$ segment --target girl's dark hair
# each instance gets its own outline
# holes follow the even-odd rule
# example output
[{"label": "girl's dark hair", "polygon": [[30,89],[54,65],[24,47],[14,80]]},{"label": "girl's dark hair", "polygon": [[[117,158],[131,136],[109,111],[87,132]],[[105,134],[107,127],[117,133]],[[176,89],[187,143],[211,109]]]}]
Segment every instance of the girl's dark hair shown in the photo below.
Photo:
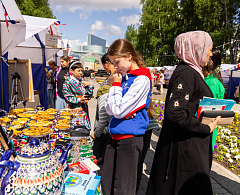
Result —
[{"label": "girl's dark hair", "polygon": [[[213,48],[212,51],[213,56],[210,59],[208,65],[208,71],[211,70],[213,75],[222,83],[223,83],[223,82],[220,71],[215,69],[217,69],[217,68],[221,66],[221,62],[222,58],[221,51],[217,48]],[[212,61],[212,65],[211,63]]]},{"label": "girl's dark hair", "polygon": [[106,62],[110,62],[110,58],[109,60],[107,53],[105,54],[101,57],[101,60],[102,64],[106,64]]},{"label": "girl's dark hair", "polygon": [[63,56],[59,59],[61,59],[67,62],[70,62],[70,57],[68,56]]},{"label": "girl's dark hair", "polygon": [[142,58],[135,50],[132,44],[128,41],[124,39],[116,39],[109,48],[108,51],[107,55],[110,56],[123,57],[127,57],[128,53],[129,54],[132,56],[132,60],[136,62],[139,67],[146,68],[146,66]]},{"label": "girl's dark hair", "polygon": [[79,62],[75,62],[77,63],[73,63],[70,67],[70,69],[74,70],[73,71],[78,68],[83,68],[83,65]]},{"label": "girl's dark hair", "polygon": [[[135,50],[132,44],[128,41],[124,39],[118,39],[114,41],[109,48],[108,51],[107,55],[110,56],[123,57],[127,57],[127,56],[129,53],[132,57],[132,59],[139,67],[146,68],[146,66],[142,58]],[[154,115],[152,99],[151,98],[150,104],[148,110],[148,115],[150,119],[153,119]]]}]

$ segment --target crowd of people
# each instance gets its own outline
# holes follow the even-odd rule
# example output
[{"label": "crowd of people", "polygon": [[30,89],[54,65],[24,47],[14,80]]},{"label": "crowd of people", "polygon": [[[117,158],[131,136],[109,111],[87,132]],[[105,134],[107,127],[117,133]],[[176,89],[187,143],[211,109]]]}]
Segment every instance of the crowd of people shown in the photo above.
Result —
[{"label": "crowd of people", "polygon": [[[213,41],[209,34],[203,31],[192,31],[178,35],[174,47],[177,57],[182,60],[177,66],[170,80],[166,97],[164,119],[154,158],[146,194],[151,195],[212,195],[212,188],[209,174],[211,169],[213,149],[217,133],[217,124],[220,119],[220,116],[207,125],[200,122],[195,115],[198,108],[199,101],[204,96],[222,99],[225,92],[218,69],[221,64],[221,52],[213,46]],[[131,43],[123,39],[117,39],[109,48],[107,54],[103,55],[101,60],[104,68],[109,75],[99,88],[96,95],[97,100],[96,117],[93,131],[90,135],[94,141],[93,151],[97,158],[97,163],[103,165],[101,184],[104,195],[134,195],[138,191],[142,173],[143,162],[150,144],[152,130],[160,128],[154,117],[153,106],[151,97],[153,86],[157,87],[156,95],[163,93],[164,77],[164,71],[150,72],[140,55],[136,51]],[[49,61],[49,67],[52,71],[47,72],[48,84],[48,97],[53,99],[56,108],[60,110],[66,107],[85,110],[85,101],[91,98],[87,95],[92,93],[91,75],[87,69],[83,74],[83,65],[79,62],[70,63],[70,58],[64,55],[61,59],[61,67],[57,67],[55,63]]]}]

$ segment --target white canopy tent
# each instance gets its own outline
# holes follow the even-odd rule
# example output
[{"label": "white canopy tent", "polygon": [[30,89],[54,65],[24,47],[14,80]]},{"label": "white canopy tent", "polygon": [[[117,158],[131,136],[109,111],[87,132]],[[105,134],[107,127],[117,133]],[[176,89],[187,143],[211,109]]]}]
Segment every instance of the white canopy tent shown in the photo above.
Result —
[{"label": "white canopy tent", "polygon": [[0,3],[1,8],[0,11],[0,38],[1,42],[0,47],[0,52],[1,58],[2,56],[4,60],[0,60],[1,84],[1,91],[0,108],[6,111],[10,110],[9,109],[8,85],[8,65],[6,60],[7,60],[8,51],[13,48],[17,45],[25,40],[26,27],[25,22],[25,21],[18,8],[14,0],[1,0]]}]

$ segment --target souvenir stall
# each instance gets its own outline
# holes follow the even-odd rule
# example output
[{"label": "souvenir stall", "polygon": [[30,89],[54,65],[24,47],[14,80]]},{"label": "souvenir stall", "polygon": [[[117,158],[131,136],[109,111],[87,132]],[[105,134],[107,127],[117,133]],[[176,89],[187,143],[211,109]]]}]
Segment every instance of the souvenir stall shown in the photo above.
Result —
[{"label": "souvenir stall", "polygon": [[26,22],[27,27],[26,32],[25,41],[19,44],[15,47],[9,51],[9,59],[13,60],[15,58],[22,60],[26,60],[30,59],[32,66],[33,82],[34,90],[38,90],[41,104],[46,107],[47,103],[46,92],[47,94],[46,85],[46,74],[45,70],[46,66],[46,62],[60,50],[63,46],[62,39],[61,40],[60,22],[57,20],[23,15]]},{"label": "souvenir stall", "polygon": [[1,142],[0,177],[0,183],[3,194],[9,194],[8,192],[21,195],[26,194],[59,194],[57,195],[74,194],[82,195],[89,194],[96,195],[101,194],[100,177],[96,174],[99,169],[96,158],[92,152],[92,144],[90,138],[90,122],[85,112],[74,109],[64,109],[60,112],[55,109],[49,109],[45,110],[41,107],[37,107],[36,109],[32,108],[15,109],[7,113],[5,117],[0,118]]}]

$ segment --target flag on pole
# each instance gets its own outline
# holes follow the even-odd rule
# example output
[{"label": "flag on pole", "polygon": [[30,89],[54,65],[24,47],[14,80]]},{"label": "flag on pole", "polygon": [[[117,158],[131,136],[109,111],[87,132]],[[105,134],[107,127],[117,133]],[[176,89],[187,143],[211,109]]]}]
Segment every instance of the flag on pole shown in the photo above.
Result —
[{"label": "flag on pole", "polygon": [[7,17],[9,17],[10,20],[10,18],[4,5],[2,1],[1,1],[4,12],[5,19],[8,32],[9,32],[9,28],[8,30],[9,25]]},{"label": "flag on pole", "polygon": [[69,41],[68,39],[66,50],[69,51],[70,50]]},{"label": "flag on pole", "polygon": [[65,24],[61,24],[60,21],[56,21],[58,22],[54,22],[54,23],[56,26],[61,25],[67,25]]}]

